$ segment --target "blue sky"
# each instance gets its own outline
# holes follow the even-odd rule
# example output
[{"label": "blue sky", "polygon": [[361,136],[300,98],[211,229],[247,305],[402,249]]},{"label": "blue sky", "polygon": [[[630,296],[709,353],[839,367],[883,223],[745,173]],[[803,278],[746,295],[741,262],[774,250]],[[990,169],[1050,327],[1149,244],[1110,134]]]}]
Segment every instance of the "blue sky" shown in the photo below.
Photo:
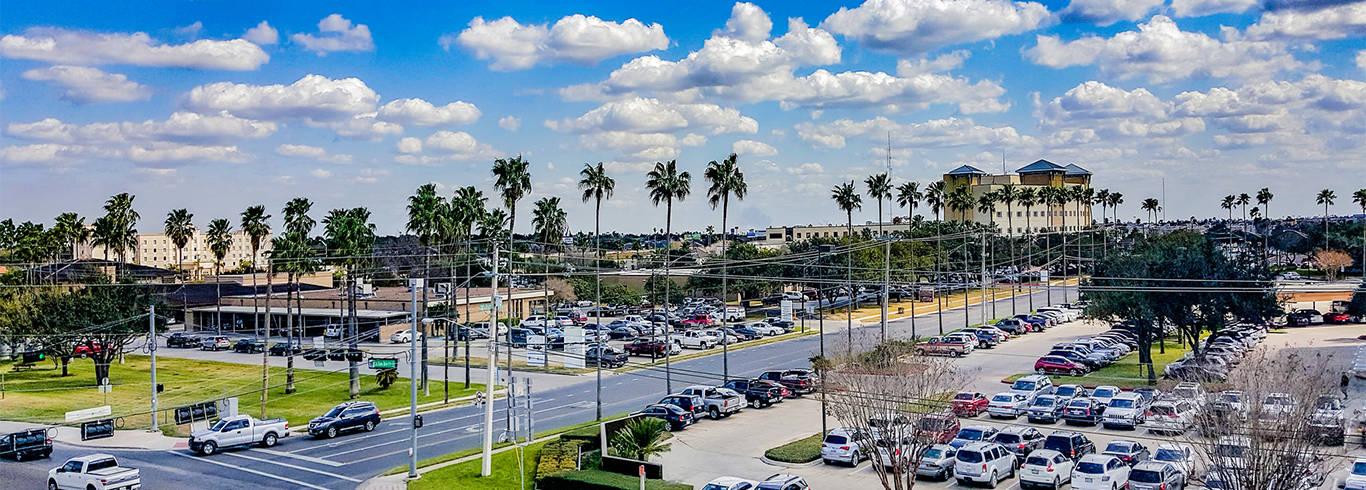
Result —
[{"label": "blue sky", "polygon": [[[1260,2],[1253,0],[1074,0],[1038,3],[997,0],[872,0],[861,2],[430,2],[382,3],[205,2],[6,4],[0,27],[0,216],[47,222],[66,210],[93,216],[111,193],[134,192],[146,232],[156,232],[167,210],[186,206],[201,225],[259,203],[276,210],[295,195],[312,198],[319,215],[334,207],[369,206],[382,233],[400,233],[406,196],[422,183],[437,182],[445,196],[468,184],[490,191],[489,167],[494,158],[522,154],[533,163],[533,196],[562,196],[574,231],[592,228],[592,207],[580,204],[574,183],[584,163],[606,162],[620,184],[604,210],[604,228],[643,232],[663,225],[663,210],[652,209],[642,189],[645,170],[659,160],[675,159],[695,176],[694,195],[676,207],[676,228],[719,227],[720,216],[705,205],[705,164],[737,151],[752,193],[732,209],[731,224],[742,228],[843,221],[828,197],[831,186],[884,169],[890,132],[894,180],[932,181],[961,163],[999,172],[1003,151],[1011,171],[1038,158],[1090,168],[1096,186],[1125,194],[1120,218],[1140,216],[1139,201],[1159,195],[1165,177],[1167,217],[1218,215],[1221,196],[1269,187],[1276,193],[1271,214],[1317,214],[1312,195],[1326,186],[1344,196],[1366,184],[1361,137],[1366,130],[1366,87],[1362,75],[1366,3]],[[867,201],[855,220],[876,220],[876,204]]]}]

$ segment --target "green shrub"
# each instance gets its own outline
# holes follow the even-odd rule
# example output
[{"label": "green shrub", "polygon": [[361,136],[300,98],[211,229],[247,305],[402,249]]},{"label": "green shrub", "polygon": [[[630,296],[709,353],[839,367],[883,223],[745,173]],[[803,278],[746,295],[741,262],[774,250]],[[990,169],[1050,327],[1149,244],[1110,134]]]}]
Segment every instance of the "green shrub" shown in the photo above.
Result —
[{"label": "green shrub", "polygon": [[560,438],[547,442],[540,451],[536,472],[537,480],[560,472],[578,469],[578,449],[581,441],[564,439]]},{"label": "green shrub", "polygon": [[822,435],[818,433],[809,437],[770,449],[765,452],[765,457],[771,460],[789,463],[805,463],[817,460],[821,457]]},{"label": "green shrub", "polygon": [[[541,490],[637,490],[639,486],[639,478],[596,470],[582,470],[561,473],[538,480],[537,488]],[[693,490],[694,486],[660,480],[646,480],[646,490]]]},{"label": "green shrub", "polygon": [[596,470],[601,468],[602,456],[600,448],[583,453],[581,460],[581,465],[580,469],[585,470]]}]

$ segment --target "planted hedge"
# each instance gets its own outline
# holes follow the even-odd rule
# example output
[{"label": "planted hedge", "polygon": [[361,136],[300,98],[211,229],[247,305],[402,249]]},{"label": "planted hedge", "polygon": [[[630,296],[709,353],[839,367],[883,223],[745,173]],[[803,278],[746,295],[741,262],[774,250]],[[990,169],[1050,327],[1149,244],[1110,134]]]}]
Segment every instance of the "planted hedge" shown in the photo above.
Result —
[{"label": "planted hedge", "polygon": [[[536,487],[541,490],[639,490],[639,478],[596,470],[581,470],[564,472],[539,479]],[[646,480],[646,490],[694,490],[694,486],[660,480]]]}]

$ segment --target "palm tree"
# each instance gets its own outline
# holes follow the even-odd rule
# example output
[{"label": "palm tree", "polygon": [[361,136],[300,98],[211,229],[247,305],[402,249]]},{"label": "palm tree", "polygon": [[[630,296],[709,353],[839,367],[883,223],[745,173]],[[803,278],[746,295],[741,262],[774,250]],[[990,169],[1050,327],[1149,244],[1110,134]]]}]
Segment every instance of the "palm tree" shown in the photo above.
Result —
[{"label": "palm tree", "polygon": [[[737,200],[743,200],[748,191],[744,176],[737,163],[737,155],[733,153],[720,162],[712,161],[704,172],[704,178],[711,184],[707,192],[708,202],[714,211],[719,203],[722,209],[722,240],[721,244],[722,274],[722,324],[724,325],[728,316],[728,260],[727,256],[728,204],[730,196],[734,195]],[[728,346],[730,342],[722,342],[723,350],[723,382],[728,381]]]},{"label": "palm tree", "polygon": [[183,250],[193,237],[196,231],[193,221],[193,214],[189,213],[186,209],[183,208],[170,211],[164,223],[164,233],[168,238],[177,248],[177,270],[183,265]]},{"label": "palm tree", "polygon": [[[584,204],[593,199],[595,206],[594,264],[595,280],[595,306],[600,308],[602,304],[601,295],[601,253],[600,230],[601,204],[604,199],[610,199],[615,188],[615,180],[606,174],[604,163],[600,162],[595,166],[587,163],[580,172],[582,178],[578,183],[578,188],[583,191],[582,198]],[[596,385],[596,420],[601,421],[602,417],[601,384],[601,363],[595,363],[597,376]],[[600,318],[600,309],[596,316]]]},{"label": "palm tree", "polygon": [[57,239],[64,245],[71,254],[72,259],[75,261],[77,253],[76,249],[77,245],[86,241],[90,237],[91,231],[85,226],[84,218],[75,213],[69,212],[60,214],[56,219],[52,231]]},{"label": "palm tree", "polygon": [[[424,286],[421,309],[424,318],[428,307],[428,297],[425,288],[430,280],[430,247],[432,239],[438,233],[440,224],[439,217],[441,210],[445,207],[444,198],[437,196],[435,183],[428,183],[419,187],[409,199],[406,228],[408,232],[416,235],[423,250],[423,276]],[[422,358],[420,384],[424,396],[429,394],[429,381],[427,361],[428,354],[427,343],[428,333],[425,328],[422,334]]]},{"label": "palm tree", "polygon": [[1246,193],[1242,193],[1237,196],[1236,200],[1237,204],[1241,206],[1243,211],[1243,220],[1246,221],[1247,219],[1247,206],[1251,201],[1251,196]]},{"label": "palm tree", "polygon": [[1328,226],[1328,207],[1334,204],[1336,197],[1335,192],[1330,189],[1322,189],[1316,196],[1316,203],[1323,205],[1325,210],[1324,215],[1324,248],[1326,251],[1329,247]]},{"label": "palm tree", "polygon": [[[333,209],[323,221],[325,227],[324,232],[331,253],[340,259],[348,286],[347,290],[350,327],[347,335],[350,339],[350,349],[358,349],[358,333],[356,328],[355,285],[354,268],[362,263],[362,257],[373,254],[375,235],[375,225],[369,222],[371,213],[368,209],[361,207],[349,209]],[[350,395],[352,399],[359,397],[359,369],[357,361],[349,361]]]},{"label": "palm tree", "polygon": [[852,211],[861,209],[862,200],[856,189],[853,180],[846,184],[840,184],[833,188],[831,198],[835,201],[838,209],[847,213],[847,237],[852,238],[853,233],[852,228]]},{"label": "palm tree", "polygon": [[971,192],[967,186],[959,186],[950,191],[947,197],[947,203],[948,207],[957,211],[960,215],[960,220],[963,224],[967,222],[967,213],[973,210],[978,201],[973,197]]},{"label": "palm tree", "polygon": [[[1363,214],[1366,214],[1366,188],[1360,189],[1353,192],[1352,197],[1352,201],[1361,207]],[[1361,264],[1366,264],[1366,227],[1363,227],[1363,247],[1362,251],[1363,255]],[[1366,271],[1363,272],[1363,277],[1366,277]]]},{"label": "palm tree", "polygon": [[134,227],[140,216],[132,207],[135,196],[125,193],[120,193],[110,198],[103,207],[106,213],[109,236],[109,245],[113,248],[120,263],[126,263],[126,253],[137,246],[137,231]]},{"label": "palm tree", "polygon": [[492,171],[495,178],[494,188],[498,190],[509,213],[508,225],[509,229],[509,249],[511,253],[511,242],[515,229],[516,203],[532,191],[529,168],[529,163],[520,156],[509,159],[496,159]]},{"label": "palm tree", "polygon": [[1101,205],[1102,209],[1102,223],[1108,223],[1108,215],[1105,213],[1108,206],[1110,193],[1109,189],[1103,189],[1096,191],[1095,203]]},{"label": "palm tree", "polygon": [[1122,193],[1116,192],[1111,192],[1108,199],[1108,203],[1110,207],[1112,213],[1114,216],[1116,224],[1119,222],[1117,215],[1117,207],[1124,202]]},{"label": "palm tree", "polygon": [[1159,209],[1159,201],[1155,198],[1145,198],[1141,204],[1141,209],[1148,212],[1150,223],[1156,221],[1156,214]]},{"label": "palm tree", "polygon": [[897,187],[896,201],[902,207],[908,208],[907,222],[908,226],[914,222],[914,216],[916,208],[924,198],[924,194],[919,189],[919,183],[915,181],[908,181]]},{"label": "palm tree", "polygon": [[[1031,222],[1032,216],[1032,206],[1039,204],[1039,195],[1035,187],[1024,187],[1017,192],[1017,202],[1025,208],[1025,228],[1027,252],[1025,271],[1032,268],[1032,252],[1034,248],[1034,242],[1031,236],[1032,230]],[[1032,299],[1033,299],[1032,291],[1028,296],[1030,304],[1030,311],[1034,310]],[[1025,276],[1022,270],[1021,282]]]},{"label": "palm tree", "polygon": [[[314,251],[308,243],[308,235],[317,223],[309,214],[313,203],[306,198],[297,197],[287,202],[283,209],[285,234],[271,241],[274,256],[284,259],[284,266],[293,285],[287,289],[286,300],[286,317],[290,319],[287,329],[287,345],[291,346],[286,351],[287,366],[286,375],[286,394],[294,393],[296,389],[294,383],[294,346],[299,344],[303,333],[294,331],[296,324],[302,331],[302,296],[298,292],[301,288],[302,275],[317,271],[319,267],[314,258]],[[298,309],[293,309],[290,301],[292,296],[298,304]]]},{"label": "palm tree", "polygon": [[501,240],[507,233],[509,220],[509,216],[507,212],[500,208],[496,208],[487,212],[479,219],[478,224],[482,236],[492,241]]},{"label": "palm tree", "polygon": [[1007,208],[1006,214],[1008,231],[1007,235],[1011,236],[1015,236],[1015,230],[1013,226],[1013,205],[1018,201],[1019,189],[1014,183],[1007,183],[995,191],[995,195],[997,202],[1005,204]]},{"label": "palm tree", "polygon": [[107,262],[109,259],[109,251],[113,248],[115,239],[114,222],[108,215],[97,218],[93,223],[93,229],[91,232],[91,245],[94,247],[101,247],[103,251],[103,259]]},{"label": "palm tree", "polygon": [[[485,208],[487,200],[479,190],[472,186],[467,186],[457,190],[447,209],[447,216],[443,223],[447,224],[451,236],[464,238],[465,242],[464,251],[468,254],[472,246],[473,231],[476,224],[480,224],[488,214]],[[469,389],[471,385],[471,374],[469,362],[470,352],[470,336],[466,335],[465,344],[465,389]],[[465,318],[470,319],[470,288],[466,287],[464,291],[466,296],[465,307]],[[471,261],[466,260],[466,278],[472,278]],[[496,217],[495,228],[501,228],[505,217]],[[497,332],[495,327],[491,332]]]},{"label": "palm tree", "polygon": [[1071,199],[1077,206],[1077,212],[1076,217],[1078,225],[1076,231],[1081,231],[1085,228],[1090,226],[1090,221],[1088,218],[1084,224],[1083,221],[1084,217],[1090,216],[1090,213],[1083,213],[1083,205],[1089,211],[1094,201],[1095,196],[1095,192],[1093,188],[1077,186],[1072,188],[1071,195]]},{"label": "palm tree", "polygon": [[1269,204],[1275,196],[1269,188],[1261,188],[1256,194],[1256,200],[1262,208],[1264,216],[1269,219],[1271,218],[1269,211]]},{"label": "palm tree", "polygon": [[[940,219],[940,212],[945,209],[947,203],[946,186],[945,182],[941,180],[927,184],[924,198],[926,203],[935,214],[936,222],[936,234],[942,234],[942,227],[943,223]],[[944,334],[942,313],[944,305],[942,295],[938,294],[938,286],[941,282],[940,265],[940,258],[943,254],[941,240],[935,240],[936,249],[935,264],[936,269],[935,273],[937,314],[940,335]]]},{"label": "palm tree", "polygon": [[652,418],[638,418],[629,422],[625,426],[612,435],[611,445],[620,455],[642,461],[647,461],[649,457],[669,451],[671,447],[671,443],[663,443],[668,427],[668,422],[662,419]]},{"label": "palm tree", "polygon": [[[663,200],[666,204],[665,253],[664,265],[666,289],[664,299],[664,310],[667,318],[669,310],[669,298],[672,281],[669,277],[672,258],[671,220],[672,212],[672,205],[675,200],[683,201],[690,192],[691,175],[687,172],[678,172],[675,159],[668,162],[657,162],[654,168],[647,175],[646,187],[650,192],[650,199],[656,207]],[[671,357],[669,353],[670,349],[666,349],[666,391],[671,394]]]},{"label": "palm tree", "polygon": [[1231,222],[1231,213],[1232,209],[1236,206],[1237,197],[1233,195],[1228,195],[1223,197],[1220,206],[1228,212],[1228,218]]},{"label": "palm tree", "polygon": [[878,201],[878,216],[879,236],[884,234],[882,225],[883,221],[882,208],[882,203],[884,199],[890,199],[892,196],[891,192],[892,188],[890,176],[887,172],[882,174],[875,174],[866,178],[864,182],[867,187],[868,196]]},{"label": "palm tree", "polygon": [[[263,239],[270,234],[270,226],[267,220],[272,216],[265,214],[265,205],[249,206],[241,215],[241,230],[247,234],[252,251],[251,268],[254,290],[257,286],[257,261],[258,251]],[[253,299],[254,314],[253,315],[254,328],[260,336],[259,306],[255,293]]]},{"label": "palm tree", "polygon": [[560,206],[560,197],[544,197],[534,203],[533,214],[533,226],[536,231],[537,239],[547,251],[558,246],[568,229],[567,214]]},{"label": "palm tree", "polygon": [[227,219],[220,218],[210,221],[206,235],[207,246],[215,259],[215,280],[217,292],[215,304],[216,310],[216,333],[221,334],[221,269],[223,260],[233,243],[231,224]]}]

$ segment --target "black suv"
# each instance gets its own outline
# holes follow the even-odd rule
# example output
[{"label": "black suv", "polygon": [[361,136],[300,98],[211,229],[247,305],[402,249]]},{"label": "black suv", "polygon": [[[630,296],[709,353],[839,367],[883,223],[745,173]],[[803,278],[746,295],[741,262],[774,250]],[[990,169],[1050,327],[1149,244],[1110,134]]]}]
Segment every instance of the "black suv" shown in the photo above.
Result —
[{"label": "black suv", "polygon": [[263,343],[253,339],[244,339],[236,342],[233,346],[233,351],[239,353],[260,353],[264,351],[266,347]]},{"label": "black suv", "polygon": [[315,418],[310,421],[308,427],[309,434],[315,437],[328,438],[336,437],[340,433],[354,430],[373,431],[381,421],[381,416],[375,403],[366,401],[340,403],[320,417]]},{"label": "black suv", "polygon": [[171,348],[196,348],[200,346],[202,341],[198,337],[179,332],[170,335],[166,341],[166,347]]},{"label": "black suv", "polygon": [[1044,435],[1033,427],[1021,426],[1009,426],[1004,428],[994,437],[992,442],[1002,445],[1009,451],[1015,454],[1018,461],[1023,461],[1030,452],[1040,448],[1045,439]]},{"label": "black suv", "polygon": [[272,344],[269,349],[269,355],[275,356],[300,355],[303,351],[303,349],[300,345],[283,342],[277,342],[279,343]]},{"label": "black suv", "polygon": [[680,430],[695,422],[695,418],[692,412],[685,410],[674,405],[662,404],[653,404],[634,414],[637,415],[665,420],[668,424],[668,430],[673,431]]},{"label": "black suv", "polygon": [[762,408],[782,401],[784,397],[782,388],[773,386],[767,383],[763,383],[745,379],[730,380],[722,386],[738,392],[744,395],[748,404],[755,409]]},{"label": "black suv", "polygon": [[1080,433],[1072,431],[1055,431],[1046,438],[1042,448],[1057,451],[1075,461],[1086,455],[1095,453],[1095,447],[1093,442],[1089,440],[1086,436]]}]

